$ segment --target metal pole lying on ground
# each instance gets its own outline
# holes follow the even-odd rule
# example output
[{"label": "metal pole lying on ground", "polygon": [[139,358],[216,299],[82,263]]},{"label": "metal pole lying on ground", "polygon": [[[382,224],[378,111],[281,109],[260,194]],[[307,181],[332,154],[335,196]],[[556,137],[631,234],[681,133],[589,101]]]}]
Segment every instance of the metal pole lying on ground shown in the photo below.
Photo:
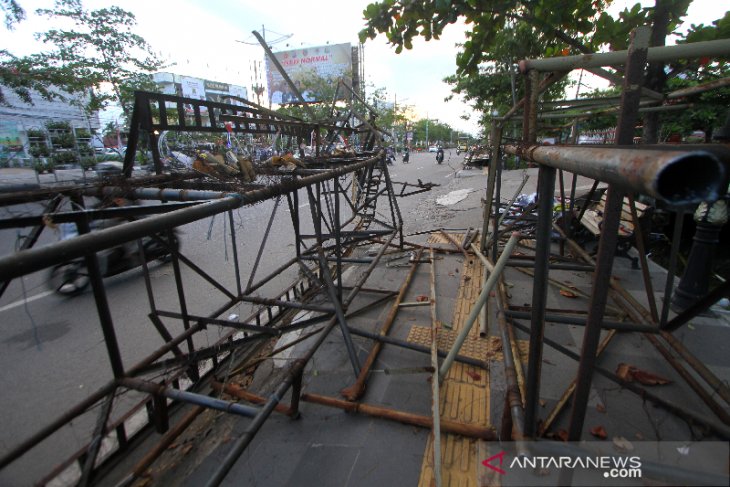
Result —
[{"label": "metal pole lying on ground", "polygon": [[[354,384],[351,386],[342,390],[341,394],[349,400],[353,401],[361,397],[365,390],[365,385],[371,368],[378,356],[382,347],[382,342],[376,342],[367,357]],[[390,310],[380,331],[381,336],[387,335],[397,315],[399,309],[399,305],[402,301],[407,291],[411,281],[418,267],[423,249],[419,249],[413,262],[409,273],[401,287],[395,301]]]},{"label": "metal pole lying on ground", "polygon": [[500,257],[495,264],[494,269],[476,301],[462,329],[456,339],[454,344],[439,370],[439,380],[443,380],[448,372],[458,352],[461,348],[470,330],[477,318],[480,310],[487,300],[490,292],[497,282],[498,278],[505,266],[507,261],[519,239],[523,238],[519,232],[514,232],[507,243]]},{"label": "metal pole lying on ground", "polygon": [[434,478],[436,487],[441,487],[442,483],[441,468],[441,440],[440,417],[440,401],[438,359],[438,338],[439,326],[436,315],[435,272],[435,261],[433,249],[429,249],[431,262],[430,269],[431,304],[430,308],[431,314],[431,365],[434,370],[432,378],[432,416],[433,426],[432,430],[433,438],[433,466]]}]

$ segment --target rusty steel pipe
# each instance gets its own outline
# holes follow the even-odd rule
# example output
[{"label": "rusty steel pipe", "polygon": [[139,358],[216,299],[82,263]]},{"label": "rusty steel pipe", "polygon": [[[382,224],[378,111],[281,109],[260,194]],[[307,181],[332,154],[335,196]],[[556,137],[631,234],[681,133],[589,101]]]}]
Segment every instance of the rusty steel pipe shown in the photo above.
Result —
[{"label": "rusty steel pipe", "polygon": [[[548,72],[553,71],[562,71],[585,68],[623,65],[627,63],[629,51],[623,50],[603,53],[595,53],[539,59],[520,60],[519,64],[520,72],[525,73],[532,70]],[[723,39],[719,40],[707,41],[668,46],[649,47],[646,60],[651,63],[674,61],[682,58],[717,57],[722,57],[730,55],[730,39]]]},{"label": "rusty steel pipe", "polygon": [[[201,198],[205,201],[197,205],[104,229],[38,248],[25,250],[0,258],[0,274],[5,280],[28,274],[67,260],[73,259],[168,229],[202,219],[206,217],[285,194],[316,183],[341,176],[375,164],[378,157],[335,168],[314,176],[310,176],[294,181],[288,181],[272,186],[240,194],[234,193],[186,191],[169,191],[156,189],[144,190],[132,190],[132,197],[157,197],[168,200]],[[124,188],[108,188],[109,193],[105,196],[130,196]],[[217,198],[209,201],[205,198]]]},{"label": "rusty steel pipe", "polygon": [[[316,394],[305,393],[301,397],[302,401],[308,402],[331,407],[339,408],[349,412],[355,412],[425,428],[432,428],[433,419],[429,416],[419,415],[374,405],[352,402]],[[496,440],[497,436],[493,428],[471,424],[467,424],[441,418],[441,429],[443,433],[461,435],[466,437],[491,441]]]},{"label": "rusty steel pipe", "polygon": [[726,176],[726,168],[717,156],[707,151],[695,150],[686,152],[639,149],[618,149],[614,147],[538,146],[523,148],[516,146],[505,146],[505,152],[519,156],[526,160],[575,173],[583,176],[613,184],[624,191],[645,194],[676,205],[697,204],[703,201],[714,201],[727,190],[723,186]]},{"label": "rusty steel pipe", "polygon": [[[341,394],[349,400],[354,401],[361,397],[365,391],[367,379],[371,369],[377,358],[382,348],[383,344],[379,341],[374,344],[359,373],[355,383],[341,391]],[[403,283],[395,300],[380,330],[380,336],[386,336],[395,320],[401,303],[410,285],[412,279],[418,267],[423,249],[419,249],[417,253],[408,275]]]},{"label": "rusty steel pipe", "polygon": [[[300,400],[306,402],[337,408],[350,412],[357,412],[375,417],[383,418],[430,429],[432,425],[432,417],[419,415],[374,405],[348,401],[324,395],[306,393],[301,395]],[[443,432],[489,441],[497,439],[494,428],[463,423],[442,419],[441,423]],[[232,384],[224,385],[220,383],[213,383],[214,390],[221,390],[230,395],[258,405],[265,403],[268,399],[248,391],[237,385]],[[290,408],[281,405],[274,410],[285,415],[290,415]]]}]

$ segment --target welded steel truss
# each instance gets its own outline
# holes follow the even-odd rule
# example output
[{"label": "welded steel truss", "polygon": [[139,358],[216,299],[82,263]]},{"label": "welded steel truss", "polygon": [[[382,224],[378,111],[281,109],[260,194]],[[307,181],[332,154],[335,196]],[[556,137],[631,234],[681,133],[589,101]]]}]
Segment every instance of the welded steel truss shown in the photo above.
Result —
[{"label": "welded steel truss", "polygon": [[[660,313],[656,306],[643,247],[638,251],[650,309],[643,308],[611,275],[624,195],[629,196],[636,230],[641,233],[633,199],[636,195],[647,195],[665,203],[681,216],[690,205],[727,198],[730,163],[730,148],[719,144],[699,147],[633,145],[633,134],[643,95],[653,95],[641,87],[647,58],[664,61],[694,56],[730,56],[730,44],[726,41],[649,49],[644,31],[632,38],[632,45],[627,52],[578,56],[568,58],[521,61],[527,95],[494,125],[491,137],[493,161],[500,161],[503,151],[539,165],[537,223],[524,236],[536,239],[533,257],[521,257],[534,268],[531,306],[511,306],[504,284],[500,285],[497,301],[499,328],[503,340],[507,389],[502,428],[503,439],[510,437],[519,442],[543,436],[563,408],[573,400],[567,439],[577,441],[582,437],[593,374],[599,374],[625,388],[724,439],[730,439],[730,416],[713,394],[730,404],[730,390],[678,341],[671,332],[730,292],[728,283],[721,285],[672,320],[667,319],[678,247],[677,228],[672,248],[663,309]],[[599,68],[621,64],[625,66],[619,117],[615,146],[561,146],[549,147],[537,145],[537,129],[540,118],[539,94],[554,82],[567,74],[566,69],[582,67],[615,80],[616,76]],[[666,399],[601,367],[597,358],[608,345],[616,330],[641,332],[670,363],[721,421],[705,416]],[[566,286],[550,278],[549,270],[565,265],[566,256],[551,253],[551,239],[556,231],[561,235],[561,247],[567,244],[582,266],[588,265],[593,275],[588,312],[555,314],[546,312],[547,286]],[[570,221],[575,219],[576,174],[609,183],[597,257],[590,256],[570,238]],[[579,362],[576,378],[556,407],[543,422],[539,420],[542,353],[545,344]],[[501,164],[491,164],[482,245],[482,250],[496,258],[499,238],[527,221],[535,206],[530,206],[506,228],[499,227]],[[580,355],[574,352],[544,334],[547,321],[586,326]],[[503,145],[502,126],[519,110],[523,117],[523,138],[520,145]],[[564,171],[574,174],[569,196],[570,208],[562,207],[562,227],[553,223],[555,186],[559,179],[561,201],[566,201]],[[527,370],[523,371],[517,350],[513,325],[530,336]],[[608,296],[616,298],[620,311],[633,322],[619,322],[608,319]],[[675,351],[711,387],[709,393],[669,351]],[[604,339],[600,340],[601,330],[612,330]],[[644,240],[639,232],[636,239],[639,246]],[[490,232],[493,236],[489,249],[486,244]],[[576,100],[572,107],[588,102]],[[521,324],[519,320],[529,320],[529,326]]]},{"label": "welded steel truss", "polygon": [[[103,467],[137,442],[128,429],[129,420],[140,417],[161,432],[168,430],[170,412],[183,402],[253,418],[246,432],[235,443],[229,458],[216,476],[222,477],[291,386],[298,402],[303,368],[331,330],[338,327],[355,375],[361,370],[347,324],[348,318],[393,297],[394,293],[364,288],[365,283],[387,248],[402,244],[402,220],[383,153],[366,152],[356,156],[326,157],[325,150],[308,160],[307,167],[284,171],[262,166],[257,173],[266,175],[247,185],[237,181],[209,181],[194,173],[164,174],[156,142],[157,132],[164,130],[279,134],[299,142],[313,133],[354,130],[344,124],[320,125],[284,117],[241,100],[238,106],[157,94],[138,92],[124,171],[129,177],[141,132],[148,135],[158,175],[141,178],[124,177],[102,181],[99,185],[82,185],[3,195],[0,204],[9,205],[32,201],[47,201],[43,214],[0,221],[0,228],[33,227],[34,236],[49,224],[76,223],[79,236],[40,248],[32,248],[34,240],[16,254],[0,258],[0,274],[7,281],[74,259],[82,259],[88,272],[113,376],[109,382],[1,456],[0,469],[18,459],[81,414],[98,414],[98,420],[86,447],[74,453],[41,481],[45,482],[65,471],[77,476],[79,485],[92,484]],[[155,239],[170,251],[178,309],[164,309],[157,301],[146,260],[142,257],[150,320],[164,344],[135,365],[124,365],[97,254],[126,242],[137,242],[141,256],[144,252],[142,239]],[[309,334],[319,336],[306,357],[293,363],[273,396],[260,408],[214,399],[200,390],[204,382],[217,375],[221,365],[245,359],[255,345],[293,330],[314,327],[322,322],[326,324]],[[223,284],[222,276],[210,275],[174,245],[177,227],[221,214],[227,220],[233,261],[234,287]],[[275,201],[249,277],[242,276],[233,211],[267,200]],[[257,268],[268,249],[271,226],[283,201],[287,205],[294,234],[294,256],[268,275],[260,276]],[[216,288],[219,301],[204,310],[193,309],[187,299],[183,267]],[[276,276],[291,267],[300,270],[300,280],[272,296],[261,295],[262,288]],[[118,396],[129,389],[146,394],[136,405],[113,421],[109,418]],[[103,209],[83,209],[86,196],[105,200],[121,197],[131,201],[155,203]],[[218,342],[202,347],[194,345],[194,337],[213,325],[228,330]],[[342,277],[343,266],[349,262],[366,266],[353,287],[345,287]],[[242,302],[256,305],[255,311],[245,319],[231,318],[229,310]],[[378,242],[381,249],[372,257],[354,258],[353,249]],[[360,309],[349,308],[353,300],[363,289],[376,298]],[[93,221],[114,218],[127,222],[101,230],[90,231]],[[78,211],[58,211],[66,198],[73,201]],[[101,440],[111,441],[114,447],[100,458]],[[182,323],[184,331],[176,336],[169,330],[174,323]],[[294,319],[301,310],[309,312],[308,318]],[[127,480],[133,480],[140,472],[134,471]],[[431,187],[418,183],[422,191]],[[320,295],[319,305],[311,300]]]}]

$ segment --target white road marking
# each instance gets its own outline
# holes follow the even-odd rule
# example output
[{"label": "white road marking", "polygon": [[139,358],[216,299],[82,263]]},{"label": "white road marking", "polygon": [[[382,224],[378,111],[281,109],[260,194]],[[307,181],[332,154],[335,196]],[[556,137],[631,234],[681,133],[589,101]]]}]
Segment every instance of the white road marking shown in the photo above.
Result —
[{"label": "white road marking", "polygon": [[43,292],[33,296],[11,303],[0,308],[0,312],[6,311],[22,305],[27,302],[31,302],[48,296],[54,293],[54,291],[50,290],[49,291]]}]

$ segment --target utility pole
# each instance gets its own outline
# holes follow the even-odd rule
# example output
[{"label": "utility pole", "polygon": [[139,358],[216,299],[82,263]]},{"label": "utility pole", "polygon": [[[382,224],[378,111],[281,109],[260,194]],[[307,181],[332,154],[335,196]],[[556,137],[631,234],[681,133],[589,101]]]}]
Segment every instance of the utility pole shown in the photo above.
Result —
[{"label": "utility pole", "polygon": [[428,150],[428,112],[426,112],[426,150]]}]

